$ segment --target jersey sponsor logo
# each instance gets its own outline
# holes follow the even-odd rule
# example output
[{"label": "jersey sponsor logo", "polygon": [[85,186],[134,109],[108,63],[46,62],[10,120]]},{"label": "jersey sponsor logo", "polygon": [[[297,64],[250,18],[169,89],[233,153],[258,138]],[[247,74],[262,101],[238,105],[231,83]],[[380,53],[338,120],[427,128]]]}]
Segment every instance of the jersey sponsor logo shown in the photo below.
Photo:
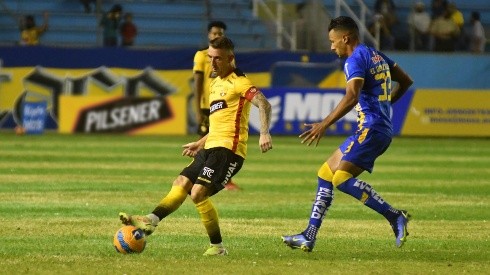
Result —
[{"label": "jersey sponsor logo", "polygon": [[223,186],[228,183],[228,182],[233,174],[233,173],[237,167],[238,163],[236,162],[232,163],[229,163],[229,165],[227,173],[225,178],[223,182],[222,183]]},{"label": "jersey sponsor logo", "polygon": [[202,175],[207,177],[210,178],[211,178],[214,172],[214,170],[208,167],[204,167],[202,171]]},{"label": "jersey sponsor logo", "polygon": [[384,61],[383,57],[379,55],[379,54],[374,51],[373,52],[373,57],[371,57],[372,62],[375,64],[379,63],[383,61]]},{"label": "jersey sponsor logo", "polygon": [[227,108],[228,107],[226,101],[224,100],[220,100],[216,101],[213,101],[210,105],[210,114],[214,113],[216,111]]}]

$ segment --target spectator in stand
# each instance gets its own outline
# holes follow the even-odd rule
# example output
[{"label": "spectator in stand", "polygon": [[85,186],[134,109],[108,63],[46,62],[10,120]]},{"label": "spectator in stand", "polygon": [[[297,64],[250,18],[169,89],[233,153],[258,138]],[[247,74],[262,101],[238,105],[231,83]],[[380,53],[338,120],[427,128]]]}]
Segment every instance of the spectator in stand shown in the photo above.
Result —
[{"label": "spectator in stand", "polygon": [[456,40],[460,34],[460,29],[456,24],[451,18],[451,13],[449,9],[446,9],[445,13],[434,20],[431,25],[430,32],[434,39],[434,51],[441,52],[451,52],[455,51],[456,45]]},{"label": "spectator in stand", "polygon": [[389,28],[383,15],[377,13],[374,17],[373,21],[368,27],[369,32],[375,37],[376,37],[376,32],[377,32],[376,28],[379,27],[379,34],[380,50],[394,50],[395,48],[395,39],[390,28]]},{"label": "spectator in stand", "polygon": [[43,16],[44,22],[40,27],[36,26],[35,19],[33,15],[28,15],[23,18],[20,23],[21,34],[20,45],[26,45],[30,46],[39,44],[39,39],[42,34],[47,30],[48,26],[49,12],[44,12]]},{"label": "spectator in stand", "polygon": [[407,20],[409,28],[410,36],[410,50],[421,50],[425,51],[429,50],[429,31],[431,20],[429,13],[425,9],[425,5],[422,1],[418,1],[414,6],[413,10],[409,15]]},{"label": "spectator in stand", "polygon": [[134,45],[134,41],[137,34],[137,28],[132,19],[133,19],[133,15],[130,13],[126,13],[124,16],[124,20],[121,26],[120,33],[121,31],[122,42],[122,46],[132,46]]},{"label": "spectator in stand", "polygon": [[472,27],[470,37],[470,51],[473,53],[483,53],[485,50],[486,40],[485,35],[485,31],[481,23],[480,18],[480,13],[475,11],[473,11],[471,15],[471,23]]},{"label": "spectator in stand", "polygon": [[396,7],[393,1],[394,0],[377,0],[375,3],[375,7],[374,9],[377,14],[379,14],[383,15],[384,23],[390,30],[391,32],[393,26],[397,21],[396,11]]},{"label": "spectator in stand", "polygon": [[93,4],[95,7],[96,3],[96,0],[81,0],[79,1],[83,4],[85,12],[86,13],[91,13],[92,9],[91,5]]},{"label": "spectator in stand", "polygon": [[378,18],[380,25],[380,42],[382,50],[394,50],[395,38],[392,34],[393,34],[393,29],[394,25],[398,22],[396,10],[396,7],[393,0],[376,0],[374,8],[376,14],[383,16]]},{"label": "spectator in stand", "polygon": [[447,0],[432,0],[431,7],[432,19],[435,19],[444,14],[447,8],[448,4]]},{"label": "spectator in stand", "polygon": [[451,16],[451,18],[460,29],[462,29],[464,25],[464,18],[462,12],[458,10],[456,5],[454,3],[450,3],[447,7]]},{"label": "spectator in stand", "polygon": [[104,14],[100,22],[100,26],[104,27],[103,28],[103,45],[107,47],[114,47],[118,45],[118,34],[119,26],[121,19],[122,8],[120,4],[115,4],[110,11]]},{"label": "spectator in stand", "polygon": [[465,36],[464,29],[464,18],[462,12],[458,10],[455,4],[453,3],[449,3],[447,8],[448,8],[450,15],[451,13],[451,18],[454,22],[459,28],[460,32],[459,36],[456,39],[456,50],[461,50],[466,51],[467,49],[467,43],[465,40],[466,34]]}]

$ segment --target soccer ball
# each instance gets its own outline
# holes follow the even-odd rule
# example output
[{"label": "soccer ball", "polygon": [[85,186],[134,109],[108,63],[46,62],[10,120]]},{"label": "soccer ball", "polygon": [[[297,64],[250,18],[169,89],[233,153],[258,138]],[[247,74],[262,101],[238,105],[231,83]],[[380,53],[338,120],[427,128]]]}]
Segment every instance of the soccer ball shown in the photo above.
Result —
[{"label": "soccer ball", "polygon": [[126,225],[122,227],[115,233],[113,241],[114,246],[117,252],[125,254],[134,253],[141,253],[144,249],[146,245],[146,238],[144,232],[136,227],[131,225]]}]

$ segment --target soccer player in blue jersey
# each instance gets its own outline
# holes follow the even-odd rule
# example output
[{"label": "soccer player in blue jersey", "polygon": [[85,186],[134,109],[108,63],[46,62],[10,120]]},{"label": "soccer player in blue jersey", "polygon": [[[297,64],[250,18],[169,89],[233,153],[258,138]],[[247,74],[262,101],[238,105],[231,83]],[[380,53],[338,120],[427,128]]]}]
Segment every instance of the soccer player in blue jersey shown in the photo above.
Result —
[{"label": "soccer player in blue jersey", "polygon": [[407,211],[394,208],[387,202],[367,183],[357,178],[364,171],[372,172],[375,159],[385,152],[391,143],[393,130],[390,115],[391,104],[396,102],[407,90],[413,82],[410,76],[397,64],[385,55],[375,49],[360,43],[358,26],[351,17],[341,16],[331,21],[328,34],[332,50],[341,58],[347,58],[343,69],[347,79],[346,94],[332,112],[324,118],[321,122],[304,125],[310,128],[300,135],[301,141],[309,146],[313,143],[317,146],[326,129],[340,119],[355,107],[358,114],[358,127],[355,133],[344,141],[318,170],[318,187],[307,228],[299,234],[282,237],[284,243],[291,248],[299,248],[304,251],[311,252],[314,247],[316,236],[324,218],[334,198],[333,187],[357,199],[367,206],[385,217],[391,225],[396,238],[396,247],[402,247],[408,235],[407,224],[410,217]]}]

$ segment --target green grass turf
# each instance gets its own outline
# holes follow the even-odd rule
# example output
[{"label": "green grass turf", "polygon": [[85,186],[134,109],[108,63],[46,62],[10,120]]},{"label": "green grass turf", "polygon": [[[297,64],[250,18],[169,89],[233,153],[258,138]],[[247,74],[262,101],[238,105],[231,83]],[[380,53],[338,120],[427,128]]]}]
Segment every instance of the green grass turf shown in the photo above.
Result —
[{"label": "green grass turf", "polygon": [[154,234],[148,237],[147,247],[142,254],[124,255],[116,253],[112,245],[113,235],[120,226],[117,215],[119,211],[140,214],[149,213],[168,190],[175,177],[191,160],[180,156],[181,145],[193,140],[194,136],[174,137],[99,135],[61,135],[50,133],[40,136],[18,136],[3,131],[0,136],[0,273],[5,274],[405,274],[487,274],[490,269],[490,139],[395,138],[390,149],[376,162],[374,174],[365,173],[359,177],[369,183],[393,206],[409,210],[415,219],[409,224],[410,237],[402,249],[395,248],[393,234],[387,222],[380,216],[347,195],[337,191],[334,202],[320,231],[314,251],[310,253],[290,249],[281,244],[280,235],[298,233],[305,228],[316,189],[316,172],[324,160],[342,141],[343,137],[325,137],[317,148],[302,145],[297,137],[273,137],[273,150],[265,154],[259,153],[257,136],[250,137],[248,158],[235,180],[244,190],[237,192],[222,191],[212,199],[218,209],[224,242],[231,254],[226,257],[209,258],[201,256],[208,245],[208,240],[192,202],[187,200],[182,207],[161,223]]}]

